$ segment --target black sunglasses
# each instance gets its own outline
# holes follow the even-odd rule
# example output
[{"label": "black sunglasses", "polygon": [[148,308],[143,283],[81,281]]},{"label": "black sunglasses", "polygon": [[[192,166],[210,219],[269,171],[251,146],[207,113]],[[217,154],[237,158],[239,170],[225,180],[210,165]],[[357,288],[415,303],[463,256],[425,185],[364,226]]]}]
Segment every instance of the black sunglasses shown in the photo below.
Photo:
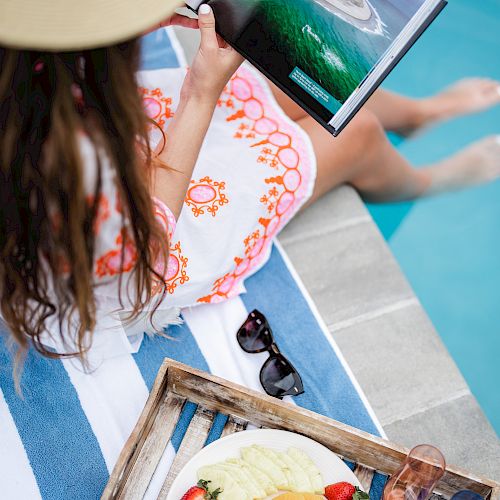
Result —
[{"label": "black sunglasses", "polygon": [[302,380],[299,374],[287,358],[281,354],[274,340],[271,329],[267,320],[263,314],[254,309],[237,332],[237,339],[240,346],[246,353],[254,353],[269,352],[269,357],[260,370],[260,380],[263,387],[267,394],[274,397],[281,398],[288,395],[298,395],[304,392]]}]

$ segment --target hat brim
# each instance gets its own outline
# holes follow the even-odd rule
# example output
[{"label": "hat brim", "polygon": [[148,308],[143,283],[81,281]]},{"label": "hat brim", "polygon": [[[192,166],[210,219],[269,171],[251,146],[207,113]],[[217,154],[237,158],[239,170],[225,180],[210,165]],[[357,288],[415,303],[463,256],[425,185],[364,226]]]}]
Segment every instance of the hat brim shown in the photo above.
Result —
[{"label": "hat brim", "polygon": [[183,4],[182,0],[85,0],[81,2],[74,2],[70,0],[0,0],[0,45],[13,48],[49,51],[68,51],[88,49],[109,45],[135,37],[164,20],[178,7]]}]

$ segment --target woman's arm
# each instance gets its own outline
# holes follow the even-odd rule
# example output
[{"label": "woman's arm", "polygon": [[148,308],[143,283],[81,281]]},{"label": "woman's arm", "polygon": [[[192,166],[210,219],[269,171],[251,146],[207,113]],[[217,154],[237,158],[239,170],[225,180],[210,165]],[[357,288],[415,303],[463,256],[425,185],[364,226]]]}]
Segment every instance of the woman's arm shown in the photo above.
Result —
[{"label": "woman's arm", "polygon": [[166,132],[167,136],[166,146],[158,158],[167,168],[158,167],[154,175],[153,194],[167,205],[178,220],[193,171],[214,110],[214,104],[208,99],[185,98],[181,100],[174,116]]},{"label": "woman's arm", "polygon": [[199,26],[201,33],[201,41],[200,48],[187,75],[181,91],[180,102],[175,114],[166,131],[167,139],[165,147],[157,158],[169,168],[157,168],[154,177],[153,194],[166,204],[178,219],[196,162],[218,99],[228,81],[242,61],[241,56],[223,41],[215,32],[215,22],[213,11],[204,3],[199,10]]}]

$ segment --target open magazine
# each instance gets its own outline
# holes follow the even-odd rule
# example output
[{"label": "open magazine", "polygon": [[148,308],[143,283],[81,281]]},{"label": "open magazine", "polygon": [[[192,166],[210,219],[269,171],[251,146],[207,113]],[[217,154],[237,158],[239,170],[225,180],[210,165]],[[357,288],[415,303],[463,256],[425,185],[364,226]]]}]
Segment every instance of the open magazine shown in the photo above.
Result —
[{"label": "open magazine", "polygon": [[187,5],[196,11],[202,3],[208,3],[215,12],[218,33],[255,66],[334,135],[338,135],[414,43],[447,4],[445,0],[186,0]]}]

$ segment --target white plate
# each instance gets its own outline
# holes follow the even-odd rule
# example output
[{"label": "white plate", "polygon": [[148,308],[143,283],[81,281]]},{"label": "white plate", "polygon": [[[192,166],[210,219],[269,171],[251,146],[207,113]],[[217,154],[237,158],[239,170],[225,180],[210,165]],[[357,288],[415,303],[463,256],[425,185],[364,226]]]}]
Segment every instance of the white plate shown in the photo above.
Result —
[{"label": "white plate", "polygon": [[325,486],[336,482],[345,481],[361,488],[361,484],[353,473],[343,462],[339,457],[322,445],[311,439],[298,434],[280,430],[272,430],[262,429],[235,433],[215,441],[203,449],[190,460],[181,471],[173,483],[166,500],[180,500],[184,494],[189,488],[197,483],[197,470],[203,466],[214,464],[227,459],[240,457],[240,449],[254,444],[264,446],[281,451],[285,451],[290,447],[296,447],[305,452],[314,462],[322,474]]}]

